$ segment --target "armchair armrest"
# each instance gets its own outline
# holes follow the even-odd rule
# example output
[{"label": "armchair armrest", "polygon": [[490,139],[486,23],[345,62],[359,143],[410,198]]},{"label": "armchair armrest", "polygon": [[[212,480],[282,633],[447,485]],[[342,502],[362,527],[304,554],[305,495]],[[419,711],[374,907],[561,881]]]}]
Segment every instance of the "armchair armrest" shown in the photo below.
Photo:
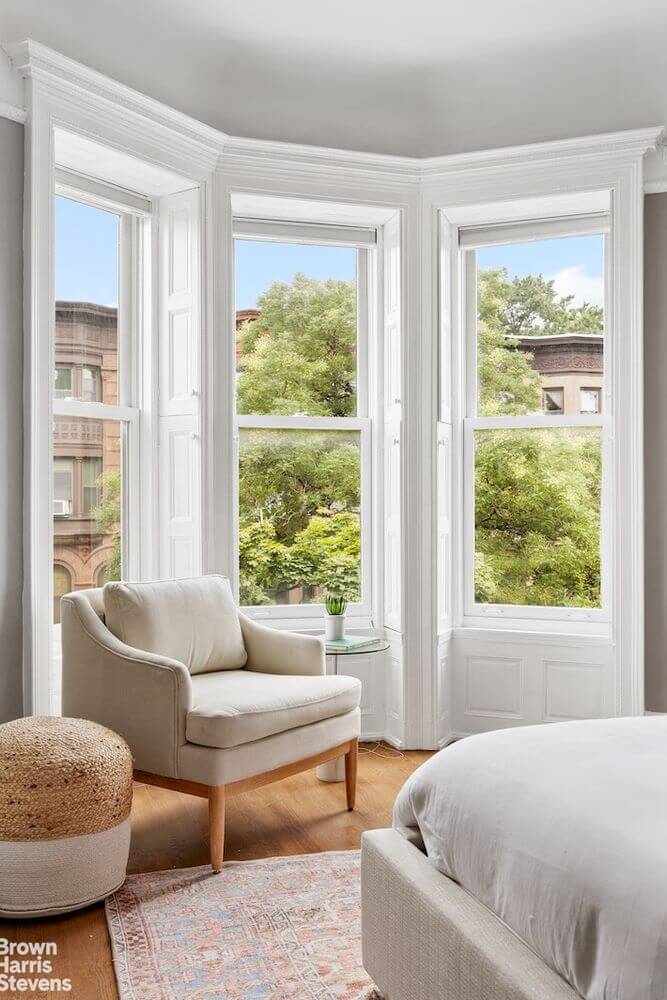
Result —
[{"label": "armchair armrest", "polygon": [[86,718],[104,725],[123,736],[132,751],[135,768],[172,777],[178,777],[178,750],[185,742],[185,722],[192,703],[192,685],[189,671],[183,663],[128,646],[113,635],[98,616],[86,596],[73,594],[61,599],[62,617],[63,715]]},{"label": "armchair armrest", "polygon": [[325,648],[323,640],[317,636],[289,632],[265,626],[239,612],[239,619],[248,656],[246,669],[264,673],[302,675],[324,675],[326,671],[325,666]]}]

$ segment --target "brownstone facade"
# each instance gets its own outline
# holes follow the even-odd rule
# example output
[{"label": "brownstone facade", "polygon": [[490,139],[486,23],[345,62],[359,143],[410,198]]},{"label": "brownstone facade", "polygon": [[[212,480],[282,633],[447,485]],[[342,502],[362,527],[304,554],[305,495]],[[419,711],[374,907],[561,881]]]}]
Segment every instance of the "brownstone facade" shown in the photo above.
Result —
[{"label": "brownstone facade", "polygon": [[530,364],[541,376],[543,395],[543,408],[546,413],[569,415],[602,412],[603,392],[603,334],[572,333],[537,337],[526,336],[512,339],[519,349],[530,356]]},{"label": "brownstone facade", "polygon": [[[54,419],[53,453],[54,463],[54,620],[59,621],[59,598],[65,592],[99,585],[104,579],[106,565],[114,549],[114,537],[99,530],[94,513],[100,502],[100,479],[104,475],[121,469],[121,444],[119,424],[115,421],[56,415]],[[57,399],[117,404],[118,400],[118,345],[116,308],[81,302],[58,302],[56,306],[54,391]]]}]

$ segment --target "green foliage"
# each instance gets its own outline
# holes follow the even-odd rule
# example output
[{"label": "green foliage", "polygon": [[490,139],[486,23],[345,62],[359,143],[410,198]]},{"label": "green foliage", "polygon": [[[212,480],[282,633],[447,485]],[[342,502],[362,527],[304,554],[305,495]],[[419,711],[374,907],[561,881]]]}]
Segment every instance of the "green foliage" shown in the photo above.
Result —
[{"label": "green foliage", "polygon": [[277,282],[258,298],[260,316],[244,325],[239,333],[240,349],[240,376],[237,389],[237,412],[244,414],[297,414],[335,416],[349,416],[356,413],[356,287],[353,281],[317,280],[296,273],[291,285]]},{"label": "green foliage", "polygon": [[[597,607],[600,602],[600,500],[601,466],[599,433],[594,430],[551,429],[476,432],[475,446],[475,593],[477,602],[521,605]],[[541,377],[530,365],[531,356],[512,347],[511,336],[537,336],[566,332],[602,332],[603,316],[601,308],[588,305],[572,308],[572,296],[557,298],[552,282],[539,275],[510,280],[505,269],[480,271],[478,290],[478,344],[479,414],[484,416],[529,414],[541,411]]]},{"label": "green foliage", "polygon": [[[537,605],[598,606],[600,587],[599,544],[600,452],[597,431],[562,431],[555,429],[542,431],[499,431],[478,433],[476,456],[476,533],[475,592],[479,601]],[[355,434],[296,431],[241,431],[240,466],[240,571],[242,604],[265,604],[284,600],[291,588],[302,587],[304,601],[321,600],[326,591],[358,601],[360,584],[359,449]],[[259,299],[260,317],[244,325],[240,333],[238,401],[240,413],[293,414],[348,416],[356,413],[356,289],[351,281],[317,281],[297,274],[292,284],[276,283]],[[514,348],[511,337],[602,330],[602,310],[592,305],[573,308],[571,297],[557,297],[552,282],[538,275],[510,280],[506,270],[480,271],[478,294],[479,414],[489,416],[533,413],[541,411],[541,381],[527,354]]]},{"label": "green foliage", "polygon": [[97,481],[100,492],[100,502],[93,512],[97,530],[102,534],[112,536],[113,544],[113,550],[105,565],[105,581],[112,581],[121,579],[121,475],[120,470],[113,470],[102,474]]},{"label": "green foliage", "polygon": [[347,600],[341,595],[327,592],[325,596],[324,604],[327,614],[334,616],[339,616],[344,614],[347,606]]},{"label": "green foliage", "polygon": [[478,431],[476,435],[475,546],[475,589],[477,602],[521,605],[597,607],[600,599],[599,533],[600,529],[600,436],[597,428],[555,429],[541,430]]}]

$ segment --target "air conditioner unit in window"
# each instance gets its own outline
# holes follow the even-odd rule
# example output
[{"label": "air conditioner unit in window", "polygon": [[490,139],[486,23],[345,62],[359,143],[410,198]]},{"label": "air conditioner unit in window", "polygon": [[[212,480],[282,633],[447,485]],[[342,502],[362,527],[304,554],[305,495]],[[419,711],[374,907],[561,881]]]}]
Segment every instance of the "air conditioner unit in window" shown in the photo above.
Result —
[{"label": "air conditioner unit in window", "polygon": [[66,517],[70,515],[71,511],[71,501],[67,499],[53,499],[53,517]]}]

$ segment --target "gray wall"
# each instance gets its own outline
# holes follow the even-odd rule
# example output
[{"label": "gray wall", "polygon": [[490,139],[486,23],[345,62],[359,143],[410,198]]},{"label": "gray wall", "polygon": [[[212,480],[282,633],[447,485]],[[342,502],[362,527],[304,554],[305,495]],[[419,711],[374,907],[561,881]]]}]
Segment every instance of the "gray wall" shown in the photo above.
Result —
[{"label": "gray wall", "polygon": [[645,387],[645,566],[646,604],[645,642],[646,664],[646,708],[655,711],[667,711],[667,194],[654,194],[645,197],[645,331],[644,354]]},{"label": "gray wall", "polygon": [[0,722],[20,716],[22,708],[21,638],[22,544],[22,385],[23,355],[22,312],[22,239],[23,173],[24,126],[0,118]]}]

